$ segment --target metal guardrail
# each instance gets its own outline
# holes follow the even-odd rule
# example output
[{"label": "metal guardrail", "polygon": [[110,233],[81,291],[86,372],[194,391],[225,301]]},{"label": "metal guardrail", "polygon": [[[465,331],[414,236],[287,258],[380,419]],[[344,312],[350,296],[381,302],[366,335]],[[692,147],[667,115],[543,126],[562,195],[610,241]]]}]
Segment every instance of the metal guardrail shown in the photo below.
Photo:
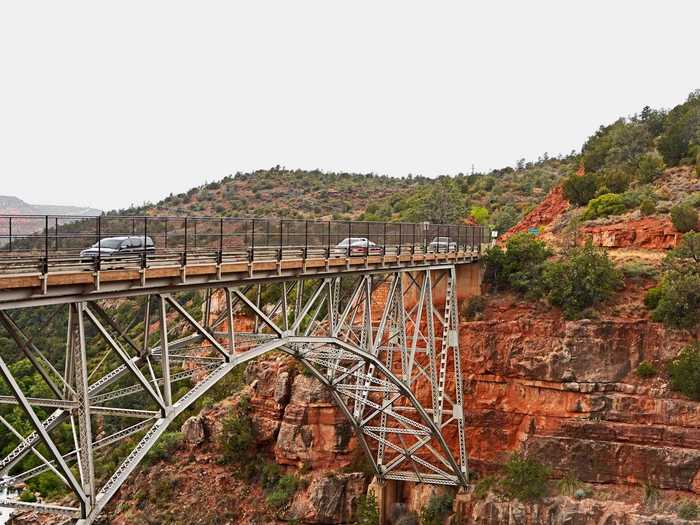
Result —
[{"label": "metal guardrail", "polygon": [[[106,215],[93,217],[54,215],[0,215],[0,273],[13,273],[61,271],[84,269],[96,271],[120,268],[144,268],[176,264],[217,263],[298,258],[364,257],[370,255],[390,255],[456,252],[480,252],[482,244],[490,242],[490,230],[483,226],[418,223],[352,221],[325,221],[253,218],[150,216],[120,216]],[[115,237],[143,238],[138,248],[127,249],[112,256],[102,252],[102,241]],[[346,238],[367,238],[371,244],[366,249],[356,246],[338,246]],[[96,244],[96,256],[80,256],[80,252]],[[149,237],[153,242],[153,250],[147,245]]]}]

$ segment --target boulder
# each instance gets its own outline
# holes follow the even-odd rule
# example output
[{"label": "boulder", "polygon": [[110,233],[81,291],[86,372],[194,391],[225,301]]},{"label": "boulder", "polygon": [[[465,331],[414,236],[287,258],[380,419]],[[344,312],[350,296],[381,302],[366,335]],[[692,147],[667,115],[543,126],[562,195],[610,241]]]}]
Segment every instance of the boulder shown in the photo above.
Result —
[{"label": "boulder", "polygon": [[193,416],[188,418],[182,426],[181,431],[185,442],[192,445],[198,445],[204,442],[206,438],[205,419],[201,416]]}]

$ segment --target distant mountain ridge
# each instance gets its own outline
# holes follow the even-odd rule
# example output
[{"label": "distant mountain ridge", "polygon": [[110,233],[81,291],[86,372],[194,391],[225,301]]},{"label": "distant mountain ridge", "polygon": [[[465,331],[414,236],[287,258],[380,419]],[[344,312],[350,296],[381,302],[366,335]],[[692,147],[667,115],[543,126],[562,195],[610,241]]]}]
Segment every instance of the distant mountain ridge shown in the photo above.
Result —
[{"label": "distant mountain ridge", "polygon": [[13,196],[0,195],[0,215],[73,215],[79,217],[100,215],[103,210],[87,207],[58,205],[30,204],[17,197]]},{"label": "distant mountain ridge", "polygon": [[[102,211],[96,208],[73,206],[30,204],[15,196],[0,195],[0,236],[7,236],[11,230],[13,235],[25,235],[35,233],[44,230],[44,220],[37,218],[16,218],[22,215],[31,216],[54,215],[70,216],[71,218],[60,223],[65,224],[79,220],[84,217],[101,215]],[[0,238],[0,246],[4,246],[8,242],[7,238]],[[11,220],[8,216],[14,216]]]}]

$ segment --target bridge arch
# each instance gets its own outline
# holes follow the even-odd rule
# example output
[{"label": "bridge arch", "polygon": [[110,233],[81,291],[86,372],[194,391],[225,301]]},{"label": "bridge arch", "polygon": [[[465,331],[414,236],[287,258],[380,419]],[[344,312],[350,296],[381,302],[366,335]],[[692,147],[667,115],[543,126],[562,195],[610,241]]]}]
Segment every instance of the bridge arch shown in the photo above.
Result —
[{"label": "bridge arch", "polygon": [[[60,386],[76,391],[76,400],[34,400],[13,389],[17,402],[31,418],[35,431],[24,439],[10,455],[0,461],[0,471],[7,472],[39,444],[52,445],[52,454],[42,466],[9,478],[19,481],[48,470],[68,479],[67,462],[77,460],[80,475],[72,481],[81,509],[35,504],[14,505],[68,515],[82,525],[91,524],[169,425],[200,397],[238,366],[273,351],[283,352],[302,362],[329,390],[335,402],[351,424],[360,446],[369,457],[378,479],[461,486],[467,484],[467,464],[462,397],[463,393],[457,329],[456,266],[444,264],[417,267],[355,270],[341,275],[327,274],[292,279],[276,278],[233,286],[214,283],[208,287],[201,321],[178,302],[176,290],[146,296],[144,327],[155,319],[160,328],[160,343],[152,347],[131,341],[123,328],[94,301],[71,302],[66,359],[79,374],[62,377]],[[123,363],[90,384],[85,357],[85,324],[91,325]],[[137,433],[143,436],[102,487],[97,487],[92,470],[99,457],[95,451]],[[95,439],[89,425],[94,414],[141,418],[140,422],[105,438]],[[57,449],[49,433],[71,415],[76,417],[76,447],[70,453]],[[27,355],[37,353],[13,319],[0,310],[0,319]],[[112,401],[137,394],[157,409],[110,407]],[[178,400],[171,386],[180,379],[196,377],[196,369],[206,373]],[[170,342],[173,315],[191,331]],[[55,411],[42,422],[36,415],[33,406],[54,407]],[[238,328],[233,315],[242,308],[247,312],[248,327]],[[212,355],[189,354],[187,349],[204,344]],[[174,370],[177,363],[196,363],[195,369]],[[1,371],[9,383],[13,376],[6,366]],[[264,295],[274,299],[265,306]]]}]

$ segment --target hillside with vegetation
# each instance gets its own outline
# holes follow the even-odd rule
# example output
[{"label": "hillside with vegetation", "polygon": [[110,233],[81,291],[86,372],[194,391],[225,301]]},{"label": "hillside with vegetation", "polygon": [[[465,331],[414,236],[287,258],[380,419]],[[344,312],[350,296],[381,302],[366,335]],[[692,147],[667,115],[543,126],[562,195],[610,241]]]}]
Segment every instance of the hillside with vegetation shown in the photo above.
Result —
[{"label": "hillside with vegetation", "polygon": [[585,173],[579,176],[573,175],[564,182],[564,195],[574,205],[586,207],[581,219],[588,220],[621,214],[638,209],[642,215],[651,215],[657,212],[670,213],[675,227],[682,233],[696,228],[697,218],[692,209],[700,205],[699,194],[687,194],[685,199],[679,202],[679,194],[673,194],[672,188],[659,187],[666,168],[688,166],[692,171],[683,172],[690,176],[694,168],[696,177],[700,166],[700,90],[691,93],[686,102],[677,106],[670,111],[656,110],[646,107],[638,114],[601,127],[583,146],[581,160]]},{"label": "hillside with vegetation", "polygon": [[[473,493],[459,496],[476,524],[485,514],[536,513],[546,504],[549,514],[583,520],[593,512],[608,513],[630,525],[662,521],[643,521],[655,513],[693,517],[700,516],[700,448],[697,443],[700,361],[697,337],[700,327],[700,238],[698,222],[700,203],[700,92],[692,92],[686,101],[669,110],[644,108],[639,113],[600,127],[576,153],[485,173],[427,178],[328,173],[277,168],[229,176],[152,204],[111,213],[130,213],[443,222],[475,221],[509,234],[485,256],[485,294],[461,304],[460,347],[466,375],[472,381],[466,402],[470,464],[476,485]],[[297,459],[300,445],[266,439],[256,471],[243,475],[240,458],[225,457],[227,443],[254,442],[247,420],[271,418],[265,411],[277,368],[297,365],[260,363],[247,372],[249,383],[237,375],[186,415],[204,414],[203,442],[193,443],[173,428],[112,507],[114,524],[147,522],[144,515],[176,523],[212,495],[209,488],[191,483],[190,468],[200,476],[216,475],[236,489],[236,510],[222,490],[218,501],[232,521],[241,508],[269,519],[307,504],[308,484],[347,482],[348,473],[321,475],[318,466]],[[65,312],[46,307],[17,313],[17,324],[29,327],[33,341],[61,366],[61,331],[66,322]],[[11,359],[28,395],[46,395],[37,376],[6,334],[0,334],[0,352]],[[135,341],[144,336],[143,324],[129,324],[144,304],[119,299],[108,306]],[[294,368],[286,397],[294,399],[296,413],[303,413],[311,379]],[[29,482],[24,498],[61,496],[63,488],[44,475]],[[240,415],[232,408],[231,391],[249,391],[254,383],[264,385]],[[94,331],[88,330],[90,368],[98,368],[107,348]],[[187,491],[187,511],[157,500],[156,491]],[[24,433],[30,430],[17,408],[4,406],[0,414]],[[196,291],[179,298],[194,315],[201,312],[203,297]],[[6,454],[19,440],[0,434],[0,449]],[[61,444],[71,444],[69,428],[65,425],[56,431]],[[37,458],[26,458],[21,467],[37,466]],[[154,484],[163,472],[168,486]],[[269,463],[282,457],[289,460],[282,466]]]}]

